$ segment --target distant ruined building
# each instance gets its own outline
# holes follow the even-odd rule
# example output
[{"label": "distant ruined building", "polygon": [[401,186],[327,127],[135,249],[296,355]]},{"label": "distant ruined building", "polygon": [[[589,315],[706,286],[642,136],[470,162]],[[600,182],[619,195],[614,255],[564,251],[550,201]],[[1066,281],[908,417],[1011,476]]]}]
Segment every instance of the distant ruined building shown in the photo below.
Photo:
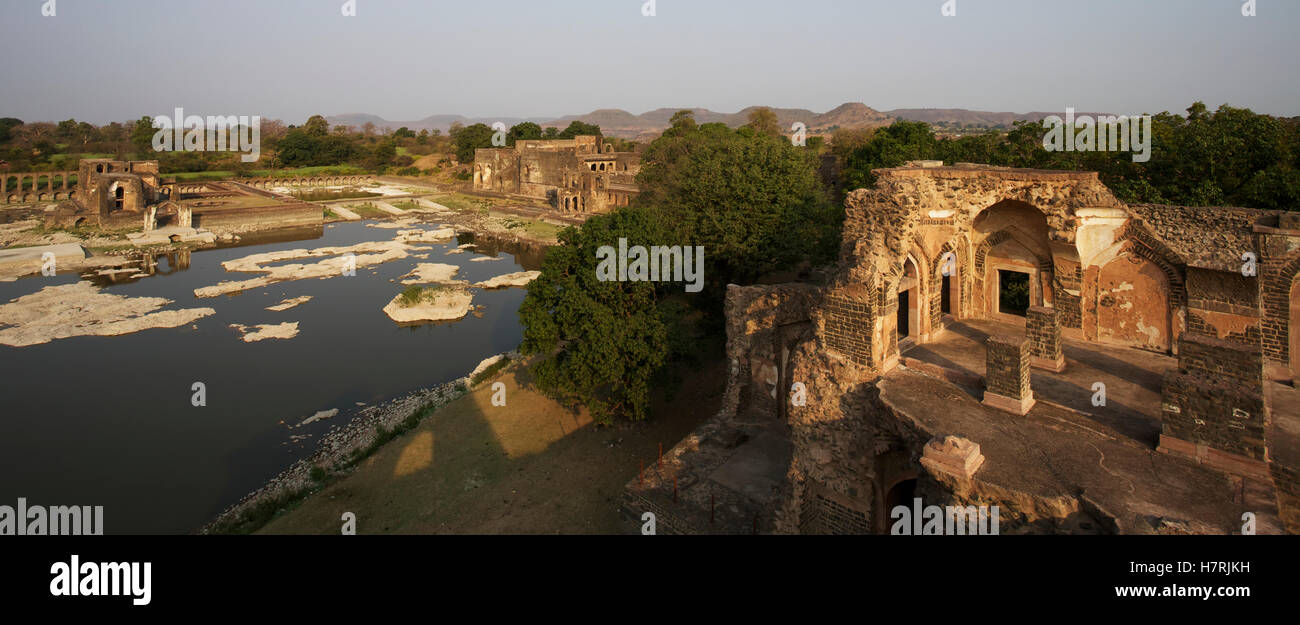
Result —
[{"label": "distant ruined building", "polygon": [[[322,224],[321,207],[267,189],[283,187],[354,184],[373,180],[370,175],[251,179],[222,181],[165,181],[160,177],[159,161],[122,161],[107,159],[82,159],[76,172],[49,172],[0,175],[0,195],[9,203],[35,203],[59,201],[54,207],[41,213],[47,227],[91,227],[114,231],[137,230],[146,233],[162,230],[163,234],[179,229],[203,228],[219,232],[238,232],[279,227],[310,227]],[[6,178],[17,181],[11,188]]]},{"label": "distant ruined building", "polygon": [[729,287],[727,305],[729,377],[722,410],[626,488],[623,511],[637,527],[653,512],[659,533],[889,533],[896,522],[890,512],[919,498],[934,506],[999,506],[1002,533],[1300,533],[1300,212],[1125,204],[1090,172],[1046,171],[920,162],[877,171],[877,185],[848,195],[840,262],[823,283]]},{"label": "distant ruined building", "polygon": [[473,191],[523,196],[530,199],[542,200],[558,210],[568,213],[604,213],[620,206],[626,206],[639,191],[634,180],[640,167],[640,155],[634,152],[615,152],[610,144],[601,144],[599,136],[581,135],[569,140],[518,140],[513,148],[476,149],[473,171]]},{"label": "distant ruined building", "polygon": [[190,209],[173,201],[177,195],[174,185],[161,183],[158,161],[120,161],[108,159],[82,159],[77,167],[75,191],[66,194],[56,209],[46,217],[47,226],[56,227],[71,227],[91,225],[104,229],[129,229],[138,227],[148,232],[159,226],[160,217],[163,225],[180,225],[189,228],[192,216]]}]

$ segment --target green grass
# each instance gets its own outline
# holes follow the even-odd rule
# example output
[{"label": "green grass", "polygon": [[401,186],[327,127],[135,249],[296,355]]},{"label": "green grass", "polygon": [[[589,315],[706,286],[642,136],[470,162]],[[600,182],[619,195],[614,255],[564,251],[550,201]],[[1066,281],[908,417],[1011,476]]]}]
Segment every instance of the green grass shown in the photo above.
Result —
[{"label": "green grass", "polygon": [[519,220],[511,219],[506,221],[504,225],[511,230],[521,230],[535,237],[553,239],[557,237],[559,232],[563,230],[564,227],[540,221],[528,220]]},{"label": "green grass", "polygon": [[369,204],[356,204],[345,207],[364,219],[380,219],[392,216],[391,215]]},{"label": "green grass", "polygon": [[460,194],[449,194],[451,195],[439,196],[432,200],[457,211],[482,211],[490,209],[494,204],[491,200]]},{"label": "green grass", "polygon": [[450,287],[443,285],[435,285],[431,286],[410,286],[401,291],[399,305],[402,307],[411,307],[417,305],[423,301],[431,301],[440,293],[450,290]]},{"label": "green grass", "polygon": [[[349,166],[315,166],[292,169],[284,169],[272,170],[268,169],[252,170],[247,173],[247,177],[264,178],[288,178],[319,175],[363,175],[368,173],[365,169]],[[232,179],[240,177],[236,172],[220,170],[213,171],[189,172],[181,172],[169,174],[163,174],[163,178],[174,178],[178,180],[193,181],[202,181]]]}]

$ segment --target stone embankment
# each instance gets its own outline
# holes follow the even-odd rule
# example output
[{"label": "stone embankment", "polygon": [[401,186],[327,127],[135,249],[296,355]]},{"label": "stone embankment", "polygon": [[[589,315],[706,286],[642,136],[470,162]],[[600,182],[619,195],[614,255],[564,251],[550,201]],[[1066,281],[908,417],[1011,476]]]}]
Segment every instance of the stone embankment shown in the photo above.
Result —
[{"label": "stone embankment", "polygon": [[[378,405],[361,408],[347,425],[334,425],[322,436],[317,450],[310,456],[296,462],[267,483],[224,511],[211,522],[198,530],[200,534],[226,533],[238,528],[258,507],[270,505],[287,506],[320,487],[319,474],[313,478],[314,469],[330,472],[344,470],[384,437],[401,427],[404,422],[423,411],[433,412],[465,394],[469,389],[471,377],[466,376],[435,387],[415,391]],[[484,360],[474,371],[482,371],[503,357],[517,361],[518,353],[511,352]],[[251,532],[257,528],[243,528]]]}]

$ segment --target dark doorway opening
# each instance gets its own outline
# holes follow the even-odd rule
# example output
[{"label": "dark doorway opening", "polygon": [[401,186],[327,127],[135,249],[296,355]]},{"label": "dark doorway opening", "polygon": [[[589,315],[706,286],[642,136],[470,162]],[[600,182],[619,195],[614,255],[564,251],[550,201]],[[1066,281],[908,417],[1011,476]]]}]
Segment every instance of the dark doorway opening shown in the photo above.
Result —
[{"label": "dark doorway opening", "polygon": [[124,187],[120,186],[116,188],[115,193],[114,200],[115,204],[115,210],[122,210],[124,207]]},{"label": "dark doorway opening", "polygon": [[901,291],[899,294],[897,323],[898,331],[898,339],[901,340],[910,336],[910,330],[909,299],[910,291]]},{"label": "dark doorway opening", "polygon": [[944,314],[951,314],[951,277],[947,275],[942,276],[941,295],[941,312]]},{"label": "dark doorway opening", "polygon": [[1008,270],[999,270],[999,312],[1025,317],[1030,303],[1030,274],[1023,272]]},{"label": "dark doorway opening", "polygon": [[885,496],[884,514],[888,518],[894,508],[900,505],[911,507],[915,496],[917,481],[916,479],[908,479],[900,482],[891,488]]}]

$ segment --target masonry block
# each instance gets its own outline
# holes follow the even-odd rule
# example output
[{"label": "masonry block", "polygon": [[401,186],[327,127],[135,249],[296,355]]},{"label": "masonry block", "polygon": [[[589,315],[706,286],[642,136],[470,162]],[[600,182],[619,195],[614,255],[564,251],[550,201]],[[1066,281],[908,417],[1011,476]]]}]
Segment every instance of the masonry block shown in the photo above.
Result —
[{"label": "masonry block", "polygon": [[956,436],[947,436],[933,439],[926,444],[920,461],[923,466],[933,474],[945,474],[969,480],[982,465],[985,458],[980,452],[980,445],[968,439]]},{"label": "masonry block", "polygon": [[1063,372],[1066,364],[1062,349],[1061,332],[1058,311],[1054,308],[1035,306],[1027,310],[1026,335],[1030,350],[1030,366],[1055,372]]},{"label": "masonry block", "polygon": [[1159,451],[1185,457],[1229,473],[1267,479],[1268,474],[1266,434],[1270,420],[1269,408],[1265,398],[1262,353],[1261,347],[1205,336],[1185,334],[1180,338],[1179,367],[1166,373],[1162,385],[1162,432],[1159,445]]},{"label": "masonry block", "polygon": [[982,404],[1018,415],[1025,415],[1036,403],[1030,385],[1030,351],[1029,342],[1026,338],[1007,336],[995,336],[989,338],[986,345],[986,368],[985,383],[986,387]]}]

